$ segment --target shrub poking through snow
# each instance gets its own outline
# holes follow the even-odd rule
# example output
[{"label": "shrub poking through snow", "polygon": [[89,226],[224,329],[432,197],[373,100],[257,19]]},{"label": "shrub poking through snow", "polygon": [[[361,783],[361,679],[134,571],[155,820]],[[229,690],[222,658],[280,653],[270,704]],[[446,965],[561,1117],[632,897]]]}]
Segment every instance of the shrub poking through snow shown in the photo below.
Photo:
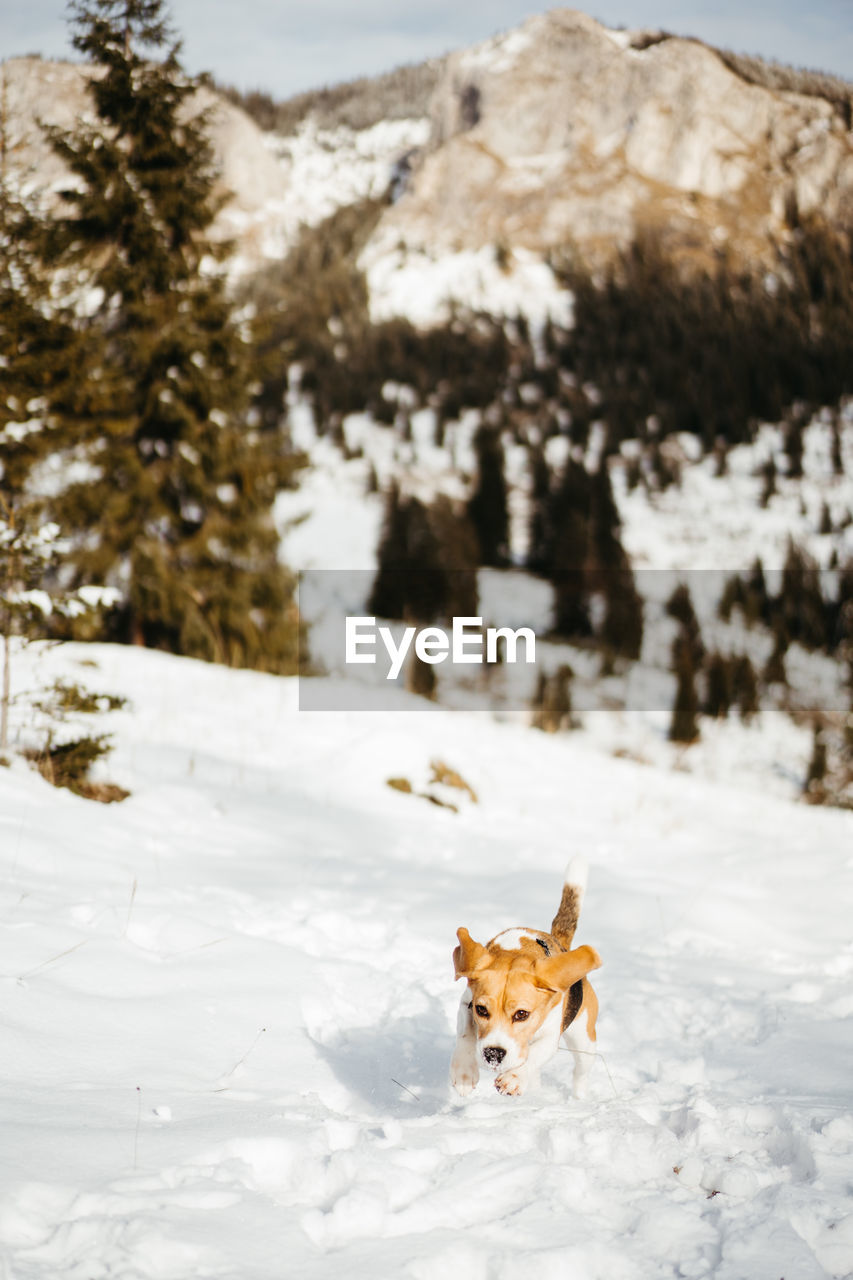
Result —
[{"label": "shrub poking through snow", "polygon": [[51,785],[70,790],[77,795],[104,803],[124,800],[130,792],[114,784],[90,778],[90,767],[110,753],[111,738],[104,733],[66,736],[80,727],[78,717],[118,710],[126,705],[126,699],[115,695],[93,693],[77,685],[57,681],[42,695],[31,703],[33,711],[41,715],[46,723],[44,740],[41,746],[24,748],[23,754]]},{"label": "shrub poking through snow", "polygon": [[402,793],[417,796],[439,807],[447,809],[455,813],[459,813],[459,804],[455,802],[455,798],[465,796],[473,804],[478,804],[478,798],[474,790],[458,771],[440,760],[436,759],[431,761],[429,778],[424,789],[417,791],[408,778],[400,776],[387,779],[386,785],[392,789]]},{"label": "shrub poking through snow", "polygon": [[406,777],[394,777],[387,779],[386,785],[392,789],[405,794],[411,794],[413,790],[411,782]]},{"label": "shrub poking through snow", "polygon": [[51,785],[67,788],[87,798],[100,798],[101,784],[92,783],[88,777],[90,766],[109,752],[108,740],[103,736],[79,738],[73,741],[53,745],[48,742],[42,750],[28,749],[24,754]]},{"label": "shrub poking through snow", "polygon": [[469,796],[473,803],[478,803],[478,799],[474,790],[459,772],[449,766],[441,760],[432,760],[430,764],[431,775],[430,780],[430,785],[444,785],[463,792]]},{"label": "shrub poking through snow", "polygon": [[548,733],[554,733],[578,727],[572,711],[571,682],[574,673],[568,664],[562,664],[550,675],[540,671],[532,705],[532,727]]}]

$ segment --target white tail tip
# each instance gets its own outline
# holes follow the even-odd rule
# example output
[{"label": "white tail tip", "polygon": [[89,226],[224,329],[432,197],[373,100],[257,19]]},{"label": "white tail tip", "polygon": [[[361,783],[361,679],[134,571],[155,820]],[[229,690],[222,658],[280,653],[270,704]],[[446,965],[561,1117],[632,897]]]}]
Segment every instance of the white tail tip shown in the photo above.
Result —
[{"label": "white tail tip", "polygon": [[577,889],[580,895],[583,895],[587,886],[588,874],[588,861],[581,855],[574,855],[567,865],[564,876],[564,883]]}]

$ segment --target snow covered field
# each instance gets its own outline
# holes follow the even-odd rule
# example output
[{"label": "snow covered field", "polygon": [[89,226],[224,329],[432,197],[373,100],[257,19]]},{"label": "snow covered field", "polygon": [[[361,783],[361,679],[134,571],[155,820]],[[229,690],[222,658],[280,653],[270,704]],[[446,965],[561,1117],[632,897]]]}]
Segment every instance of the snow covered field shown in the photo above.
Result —
[{"label": "snow covered field", "polygon": [[[774,642],[766,629],[746,629],[737,614],[731,625],[719,620],[717,606],[730,573],[746,573],[760,556],[772,591],[778,590],[790,538],[827,571],[824,586],[830,596],[835,591],[828,568],[833,550],[843,564],[853,556],[853,405],[846,406],[842,438],[843,474],[835,476],[830,460],[831,428],[822,414],[804,432],[804,475],[800,480],[786,477],[780,429],[764,425],[753,443],[731,448],[726,475],[717,476],[714,457],[697,455],[696,441],[685,435],[671,441],[682,454],[680,483],[659,494],[627,489],[623,465],[617,460],[611,472],[626,545],[646,604],[643,657],[624,679],[601,681],[599,654],[546,640],[552,615],[552,591],[548,583],[520,571],[479,571],[479,611],[489,623],[536,628],[541,663],[535,668],[518,667],[487,687],[453,689],[446,668],[439,668],[438,700],[444,704],[529,707],[538,673],[567,661],[575,672],[571,696],[588,741],[610,753],[793,799],[801,793],[813,747],[810,708],[838,719],[848,700],[842,665],[827,656],[792,645],[787,657],[788,701],[766,697],[760,723],[703,719],[700,741],[687,750],[666,740],[676,683],[671,670],[671,645],[678,629],[663,607],[678,581],[688,584],[708,649],[748,654],[759,672],[765,666]],[[280,494],[275,508],[285,562],[317,574],[310,594],[304,591],[299,602],[310,624],[310,657],[316,666],[335,672],[341,652],[344,614],[365,614],[376,567],[387,489],[394,479],[427,503],[440,491],[458,501],[467,498],[476,464],[471,442],[481,416],[473,409],[446,427],[444,448],[434,444],[434,410],[422,409],[412,415],[412,440],[362,414],[350,414],[342,423],[347,446],[359,454],[348,458],[329,437],[317,437],[310,406],[294,392],[289,406],[295,441],[312,458],[298,488]],[[514,555],[522,560],[530,517],[526,452],[506,442]],[[760,466],[772,455],[779,468],[777,492],[762,508]],[[552,464],[563,465],[566,437],[554,437]],[[612,708],[627,703],[628,714],[586,713],[604,702]],[[834,532],[821,533],[821,510],[829,510]],[[368,493],[369,467],[374,468],[379,488]],[[386,393],[393,400],[400,392],[389,384]],[[318,579],[328,576],[327,599]],[[374,669],[356,668],[361,680]],[[594,431],[589,453],[598,451]]]},{"label": "snow covered field", "polygon": [[[0,908],[3,918],[0,1274],[11,1280],[376,1277],[601,1280],[712,1276],[725,1280],[805,1280],[853,1273],[853,993],[853,816],[608,757],[580,735],[549,737],[473,714],[405,711],[377,714],[298,714],[296,683],[137,650],[79,646],[26,655],[14,665],[17,687],[61,676],[130,698],[127,709],[103,718],[117,745],[102,772],[133,792],[123,804],[104,807],[52,789],[19,761],[0,771]],[[587,1100],[572,1100],[568,1053],[547,1066],[540,1091],[517,1100],[498,1096],[487,1080],[464,1102],[446,1084],[457,998],[450,956],[459,924],[481,941],[511,923],[547,926],[556,906],[563,866],[574,851],[585,852],[592,870],[578,938],[601,951],[599,1049]],[[392,775],[425,790],[433,758],[456,767],[478,794],[478,805],[457,794],[458,814],[386,787]]]}]

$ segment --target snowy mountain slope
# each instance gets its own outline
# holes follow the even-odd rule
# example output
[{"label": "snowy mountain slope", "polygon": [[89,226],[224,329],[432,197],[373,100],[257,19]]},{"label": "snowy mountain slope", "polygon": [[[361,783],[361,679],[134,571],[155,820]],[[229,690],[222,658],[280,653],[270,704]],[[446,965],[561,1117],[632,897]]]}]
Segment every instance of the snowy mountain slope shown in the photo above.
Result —
[{"label": "snowy mountain slope", "polygon": [[[764,425],[753,443],[731,448],[724,476],[716,475],[716,459],[702,456],[693,437],[683,435],[666,442],[679,462],[680,482],[659,493],[627,487],[626,466],[631,442],[611,464],[611,476],[623,526],[622,537],[646,605],[643,661],[623,680],[601,682],[599,654],[545,640],[552,618],[552,586],[520,571],[479,571],[479,611],[487,623],[536,629],[539,660],[535,669],[517,668],[484,690],[450,686],[444,668],[439,671],[438,699],[446,704],[528,707],[541,669],[550,672],[566,661],[573,669],[572,697],[585,740],[605,751],[791,797],[801,794],[812,749],[811,710],[838,720],[847,704],[843,666],[794,645],[787,661],[791,720],[774,699],[765,700],[761,724],[744,724],[733,715],[720,722],[703,719],[700,742],[687,749],[666,741],[676,682],[671,670],[671,646],[677,629],[663,608],[678,581],[689,584],[707,648],[748,655],[759,672],[769,657],[773,642],[767,630],[745,628],[737,615],[730,624],[721,622],[716,609],[730,573],[746,573],[760,556],[772,590],[776,590],[791,537],[827,571],[833,552],[843,565],[853,554],[853,429],[848,406],[841,433],[843,474],[835,475],[830,459],[831,428],[820,414],[804,432],[803,477],[788,478],[781,430]],[[427,502],[438,492],[465,500],[476,465],[471,443],[482,415],[470,410],[446,426],[444,447],[435,446],[435,412],[426,408],[411,415],[411,439],[363,414],[349,415],[341,424],[346,450],[314,432],[309,405],[299,400],[290,407],[295,442],[312,458],[298,489],[279,495],[276,511],[285,561],[303,570],[329,572],[330,599],[317,587],[300,602],[311,629],[308,643],[315,663],[334,671],[339,650],[341,613],[365,614],[375,571],[387,488],[395,481]],[[527,454],[505,436],[515,559],[523,562],[530,511]],[[772,456],[778,468],[777,492],[761,506],[762,466]],[[554,437],[552,462],[559,468],[568,446],[565,437]],[[625,714],[589,713],[605,699],[612,708],[628,703]],[[826,506],[834,531],[822,533],[821,516]],[[595,467],[597,445],[593,431],[587,461]],[[366,492],[371,468],[380,489]],[[371,678],[372,670],[359,669],[358,678]],[[392,400],[404,392],[388,387]]]},{"label": "snowy mountain slope", "polygon": [[262,134],[262,144],[279,171],[280,193],[244,213],[236,203],[224,211],[222,220],[237,244],[237,253],[229,265],[237,277],[269,261],[284,257],[295,242],[302,228],[314,226],[343,206],[367,199],[380,199],[387,193],[396,169],[403,158],[424,144],[429,134],[429,120],[419,118],[385,121],[361,130],[341,125],[336,128],[320,128],[310,117],[286,138],[276,134]]},{"label": "snowy mountain slope", "polygon": [[[613,475],[625,531],[625,546],[635,567],[742,570],[760,557],[766,569],[780,569],[784,563],[789,539],[808,551],[822,568],[828,567],[834,549],[841,563],[853,555],[853,405],[848,405],[842,421],[841,441],[843,474],[835,475],[830,461],[831,429],[826,414],[817,414],[804,433],[803,477],[788,477],[781,428],[765,424],[760,428],[753,443],[730,450],[725,476],[717,476],[714,456],[702,458],[695,439],[685,434],[670,442],[680,460],[682,483],[655,497],[652,503],[642,490],[626,491],[623,471]],[[762,506],[762,467],[771,457],[778,469],[777,492]],[[825,504],[832,524],[832,534],[821,533],[821,516]]]},{"label": "snowy mountain slope", "polygon": [[[853,404],[846,404],[841,415],[841,475],[835,475],[830,459],[831,429],[824,412],[817,414],[804,432],[803,475],[796,479],[788,477],[782,429],[765,423],[752,442],[729,449],[725,475],[719,476],[715,457],[703,455],[698,439],[686,433],[670,439],[665,447],[677,462],[679,482],[658,493],[628,487],[625,462],[638,447],[629,440],[610,470],[626,548],[635,569],[691,572],[699,570],[744,571],[759,557],[768,571],[782,569],[790,538],[828,569],[833,550],[841,564],[853,554]],[[280,493],[276,511],[286,560],[302,568],[374,568],[382,494],[364,492],[369,467],[373,466],[380,489],[395,479],[428,501],[438,493],[467,498],[477,465],[472,440],[483,415],[471,409],[446,427],[444,446],[435,446],[435,411],[425,408],[412,415],[412,440],[402,441],[398,431],[378,423],[367,414],[348,414],[341,427],[347,447],[358,455],[348,458],[330,440],[317,436],[309,401],[296,396],[290,407],[289,425],[295,446],[308,454],[311,463],[298,490]],[[510,495],[512,554],[518,564],[526,553],[530,479],[527,456],[507,434],[504,439]],[[762,506],[762,466],[771,458],[777,468],[776,493]],[[557,468],[563,465],[570,445],[564,435],[547,441],[549,461]],[[597,432],[592,432],[585,462],[594,470],[598,459]],[[832,533],[820,532],[824,505],[830,518]],[[346,494],[352,498],[345,512],[334,509]],[[404,395],[406,389],[396,389],[389,396]]]},{"label": "snowy mountain slope", "polygon": [[[96,121],[87,86],[92,72],[83,65],[32,57],[7,59],[2,68],[8,175],[11,183],[27,195],[42,198],[49,207],[56,202],[56,194],[68,183],[68,170],[47,141],[44,125],[68,130]],[[211,146],[221,178],[221,192],[227,203],[214,224],[214,234],[224,239],[234,234],[243,236],[238,253],[257,261],[257,241],[270,220],[279,218],[285,185],[280,165],[267,149],[263,134],[242,110],[208,88],[201,88],[194,99],[194,110],[207,112]]]},{"label": "snowy mountain slope", "polygon": [[[124,804],[103,808],[50,788],[20,763],[0,772],[0,908],[4,917],[2,1115],[7,1137],[0,1160],[0,1250],[6,1275],[29,1280],[70,1277],[254,1278],[400,1275],[426,1280],[463,1267],[470,1276],[507,1280],[529,1270],[546,1277],[845,1277],[853,1268],[853,1225],[847,1184],[853,1144],[851,942],[853,818],[592,754],[573,734],[552,738],[460,713],[397,712],[366,716],[298,713],[295,682],[229,671],[145,651],[81,646],[28,654],[14,663],[17,688],[63,675],[131,698],[131,707],[104,719],[117,745],[104,771],[133,792]],[[548,924],[567,857],[580,849],[593,867],[578,938],[602,951],[600,1048],[587,1101],[570,1098],[568,1058],[558,1054],[536,1095],[503,1099],[485,1081],[466,1103],[450,1095],[446,1081],[456,999],[449,956],[459,924],[481,940],[509,923]],[[434,757],[459,769],[480,797],[454,814],[388,788],[386,778],[403,774],[421,789]]]},{"label": "snowy mountain slope", "polygon": [[386,216],[386,224],[413,245],[471,249],[502,242],[544,252],[573,243],[587,256],[607,258],[642,227],[656,227],[691,254],[726,245],[735,256],[760,259],[775,231],[784,231],[792,195],[802,211],[822,209],[831,219],[843,206],[852,176],[848,113],[837,112],[827,96],[810,96],[805,80],[780,91],[735,72],[730,60],[702,43],[649,32],[615,32],[578,10],[559,8],[528,18],[522,26],[452,55],[444,63],[431,108],[432,142],[414,176],[410,190]]},{"label": "snowy mountain slope", "polygon": [[[695,41],[647,31],[614,31],[575,9],[554,9],[441,61],[411,104],[410,118],[400,118],[400,86],[381,119],[385,76],[352,89],[373,103],[362,128],[352,126],[342,105],[339,119],[320,90],[315,105],[281,133],[265,132],[227,97],[201,89],[196,102],[210,112],[211,141],[226,200],[213,230],[235,246],[229,265],[235,280],[287,255],[303,227],[312,227],[342,206],[389,196],[358,262],[367,280],[373,319],[402,315],[423,326],[443,322],[454,307],[481,307],[495,315],[567,322],[571,305],[550,267],[551,258],[575,251],[588,263],[603,262],[645,230],[658,232],[673,251],[708,265],[724,250],[745,263],[775,262],[776,246],[790,235],[792,208],[804,217],[815,211],[843,225],[853,179],[849,84],[816,74],[750,64]],[[24,190],[56,192],[66,177],[38,122],[70,126],[87,111],[84,67],[32,57],[10,59],[3,71],[10,174]]]},{"label": "snowy mountain slope", "polygon": [[[225,98],[206,89],[198,93],[198,105],[209,112],[211,140],[225,199],[212,229],[215,237],[232,243],[227,269],[235,282],[288,255],[303,228],[315,226],[343,206],[381,197],[405,184],[409,163],[428,144],[432,126],[428,116],[383,120],[364,128],[319,124],[311,114],[289,133],[262,132],[250,117]],[[509,316],[528,309],[538,322],[548,313],[561,322],[567,321],[569,302],[540,256],[518,251],[501,270],[491,249],[477,253],[431,255],[417,251],[401,253],[399,234],[372,243],[363,263],[371,294],[371,311],[375,319],[409,313],[417,323],[433,324],[445,318],[452,304],[482,305]],[[11,58],[3,70],[10,134],[9,157],[11,175],[24,194],[42,193],[51,204],[68,174],[47,143],[38,121],[70,128],[87,113],[85,70],[77,65],[34,58]]]},{"label": "snowy mountain slope", "polygon": [[[286,137],[263,132],[247,114],[222,95],[204,87],[194,98],[195,109],[208,112],[210,142],[221,177],[222,207],[213,225],[213,237],[234,242],[228,269],[237,278],[287,254],[303,226],[314,226],[342,205],[386,194],[399,161],[427,142],[430,121],[422,117],[381,121],[365,129],[320,127],[311,117]],[[43,196],[50,205],[68,179],[67,169],[48,144],[41,123],[72,129],[79,120],[91,122],[92,112],[86,94],[89,71],[80,65],[30,57],[9,59],[2,67],[10,176],[23,193]]]},{"label": "snowy mountain slope", "polygon": [[535,328],[541,328],[547,319],[564,326],[572,325],[572,297],[558,282],[549,264],[523,247],[507,253],[505,262],[500,262],[494,247],[466,248],[438,251],[429,247],[405,245],[396,228],[381,228],[371,239],[358,260],[368,285],[371,320],[379,322],[401,316],[422,327],[445,323],[459,309],[512,318],[524,314]]}]

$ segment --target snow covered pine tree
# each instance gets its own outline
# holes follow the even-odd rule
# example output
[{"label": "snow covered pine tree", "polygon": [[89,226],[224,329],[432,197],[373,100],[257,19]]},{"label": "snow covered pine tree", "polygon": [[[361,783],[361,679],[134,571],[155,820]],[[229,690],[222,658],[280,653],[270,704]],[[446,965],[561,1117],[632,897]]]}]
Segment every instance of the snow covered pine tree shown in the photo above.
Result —
[{"label": "snow covered pine tree", "polygon": [[77,410],[61,426],[61,447],[89,466],[56,497],[56,518],[76,535],[72,561],[77,581],[116,586],[123,593],[114,636],[206,659],[276,671],[294,670],[298,630],[290,575],[279,565],[271,509],[276,492],[288,483],[297,464],[278,432],[253,430],[250,415],[248,344],[232,315],[209,229],[217,209],[207,119],[193,99],[200,82],[184,74],[162,0],[74,0],[70,8],[74,47],[94,64],[90,85],[95,122],[81,121],[73,131],[49,128],[50,143],[72,173],[46,252],[62,288],[76,297],[85,284],[85,306],[78,306],[77,325],[86,342],[85,385]]}]

